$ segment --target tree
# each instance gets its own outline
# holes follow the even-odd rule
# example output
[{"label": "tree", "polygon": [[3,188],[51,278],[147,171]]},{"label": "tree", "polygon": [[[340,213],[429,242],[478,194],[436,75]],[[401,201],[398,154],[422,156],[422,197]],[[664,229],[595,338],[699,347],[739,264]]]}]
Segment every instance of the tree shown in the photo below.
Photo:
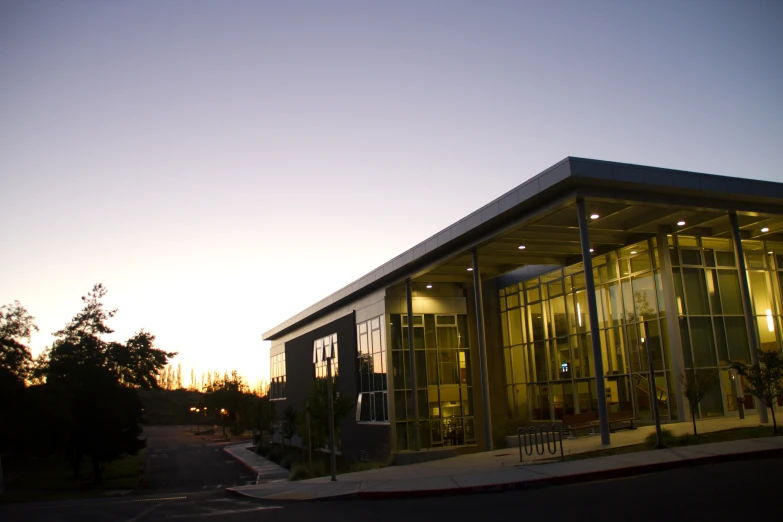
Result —
[{"label": "tree", "polygon": [[[307,396],[307,410],[310,414],[310,443],[313,448],[321,448],[325,446],[328,440],[329,432],[327,383],[325,378],[316,378],[313,382]],[[341,421],[349,414],[353,405],[353,401],[344,395],[340,395],[337,390],[337,386],[333,386],[333,407],[335,439],[339,440],[340,428]]]},{"label": "tree", "polygon": [[754,396],[763,401],[772,413],[773,425],[773,435],[777,435],[777,427],[774,406],[774,402],[777,396],[783,393],[783,356],[777,351],[762,351],[758,353],[759,363],[750,366],[736,360],[731,366],[737,373],[745,378],[745,389]]},{"label": "tree", "polygon": [[82,458],[87,455],[92,458],[94,482],[100,482],[102,462],[135,453],[144,446],[144,441],[139,440],[142,406],[135,388],[156,388],[158,375],[169,359],[177,354],[154,348],[154,335],[142,330],[129,339],[126,343],[108,342],[102,337],[114,331],[105,323],[116,314],[116,310],[107,310],[102,303],[107,291],[103,284],[96,284],[88,294],[82,298],[84,306],[63,329],[54,334],[57,338],[52,345],[37,361],[36,374],[45,382],[45,386],[65,398],[71,420],[66,437],[74,468],[78,472]]},{"label": "tree", "polygon": [[127,385],[141,388],[152,389],[158,388],[158,376],[167,363],[168,359],[175,356],[176,352],[166,352],[154,347],[155,336],[149,332],[146,332],[142,329],[123,344],[119,343],[111,343],[108,348],[108,358],[114,372],[118,375],[121,382]]},{"label": "tree", "polygon": [[34,318],[18,301],[14,303],[0,307],[0,379],[12,379],[23,383],[29,378],[33,362],[32,354],[28,344],[34,331],[39,331]]},{"label": "tree", "polygon": [[694,436],[698,436],[696,424],[696,416],[698,409],[698,405],[704,398],[709,391],[718,383],[717,376],[713,370],[697,370],[694,368],[689,368],[681,373],[680,380],[684,394],[689,402],[693,426]]},{"label": "tree", "polygon": [[234,416],[233,430],[237,436],[240,432],[240,421],[247,416],[247,407],[249,403],[247,396],[248,388],[242,377],[238,374],[237,370],[233,370],[231,373],[225,372],[222,379],[216,371],[213,379],[205,390],[208,394],[205,398],[205,402],[212,411],[217,412],[226,411],[220,416]]}]

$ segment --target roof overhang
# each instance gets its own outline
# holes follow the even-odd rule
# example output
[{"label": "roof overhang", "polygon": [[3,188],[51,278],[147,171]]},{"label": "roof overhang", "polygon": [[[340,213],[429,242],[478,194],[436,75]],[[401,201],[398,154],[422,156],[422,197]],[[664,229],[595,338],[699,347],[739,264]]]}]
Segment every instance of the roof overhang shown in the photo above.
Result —
[{"label": "roof overhang", "polygon": [[471,250],[477,248],[483,280],[529,265],[567,265],[582,261],[575,201],[579,198],[585,200],[588,214],[596,213],[601,217],[588,223],[591,242],[597,254],[611,250],[657,233],[660,226],[672,233],[727,237],[730,233],[727,212],[738,212],[741,229],[747,238],[783,241],[783,184],[770,182],[569,157],[331,295],[263,334],[263,340],[273,340],[367,294],[396,284],[408,278],[431,282],[454,282],[472,286],[472,275],[467,269],[472,265]]}]

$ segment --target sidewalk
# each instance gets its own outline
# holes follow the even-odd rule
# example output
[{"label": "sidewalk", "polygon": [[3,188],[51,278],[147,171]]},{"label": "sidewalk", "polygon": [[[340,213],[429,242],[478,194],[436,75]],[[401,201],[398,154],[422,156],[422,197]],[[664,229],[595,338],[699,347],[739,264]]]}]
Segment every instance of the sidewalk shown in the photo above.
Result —
[{"label": "sidewalk", "polygon": [[[520,463],[517,448],[478,453],[406,466],[396,466],[339,475],[337,482],[331,482],[329,476],[295,482],[279,482],[229,488],[232,492],[253,498],[273,501],[322,499],[343,497],[382,498],[429,496],[533,488],[620,477],[662,471],[682,467],[717,463],[726,461],[783,456],[783,436],[778,436],[705,444],[562,462],[536,462],[525,456],[526,462]],[[648,430],[644,427],[620,438],[612,447],[640,442]],[[566,441],[577,443],[584,448],[573,447],[571,453],[589,451],[601,441],[594,437],[587,437],[584,441]],[[706,429],[714,428],[727,429],[722,423],[716,423]]]},{"label": "sidewalk", "polygon": [[232,444],[225,447],[224,451],[253,471],[256,475],[256,485],[284,481],[288,481],[289,471],[251,451],[252,445],[251,441]]}]

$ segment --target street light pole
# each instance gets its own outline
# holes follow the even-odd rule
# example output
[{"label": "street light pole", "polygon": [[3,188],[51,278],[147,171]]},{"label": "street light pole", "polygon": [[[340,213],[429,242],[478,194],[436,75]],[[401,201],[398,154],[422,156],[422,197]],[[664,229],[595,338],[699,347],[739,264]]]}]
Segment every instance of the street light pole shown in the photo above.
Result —
[{"label": "street light pole", "polygon": [[649,389],[651,405],[651,412],[653,415],[656,431],[656,443],[655,448],[660,449],[665,448],[662,439],[662,435],[658,402],[657,395],[657,389],[654,378],[654,367],[652,346],[650,342],[647,322],[644,319],[644,317],[640,317],[643,327],[643,337],[642,341],[646,346],[646,351],[648,360],[649,378]]},{"label": "street light pole", "polygon": [[326,360],[327,374],[328,413],[329,431],[330,461],[331,481],[336,481],[336,467],[335,444],[334,422],[333,403],[333,390],[331,364],[331,354],[327,354]]}]

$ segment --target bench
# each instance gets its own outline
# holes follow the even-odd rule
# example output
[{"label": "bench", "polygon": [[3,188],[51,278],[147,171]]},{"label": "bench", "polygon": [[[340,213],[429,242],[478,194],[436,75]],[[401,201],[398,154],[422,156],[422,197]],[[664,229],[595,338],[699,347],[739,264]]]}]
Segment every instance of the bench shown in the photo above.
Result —
[{"label": "bench", "polygon": [[[600,426],[598,413],[593,411],[583,413],[564,415],[562,422],[564,431],[570,431],[570,438],[578,438],[579,431],[587,430],[588,434],[593,434]],[[612,412],[608,414],[609,427],[611,432],[621,429],[635,429],[634,422],[637,418],[631,410]],[[629,426],[612,429],[612,425],[628,422]]]},{"label": "bench", "polygon": [[588,433],[593,433],[595,428],[599,425],[597,412],[584,412],[586,413],[570,414],[564,415],[562,421],[564,431],[569,430],[570,434],[569,438],[578,438],[579,431],[588,430]]},{"label": "bench", "polygon": [[[612,412],[608,414],[609,419],[610,431],[614,432],[620,429],[627,429],[632,430],[636,429],[634,426],[634,421],[638,419],[631,410]],[[628,421],[629,426],[611,429],[613,424],[623,423]]]}]

